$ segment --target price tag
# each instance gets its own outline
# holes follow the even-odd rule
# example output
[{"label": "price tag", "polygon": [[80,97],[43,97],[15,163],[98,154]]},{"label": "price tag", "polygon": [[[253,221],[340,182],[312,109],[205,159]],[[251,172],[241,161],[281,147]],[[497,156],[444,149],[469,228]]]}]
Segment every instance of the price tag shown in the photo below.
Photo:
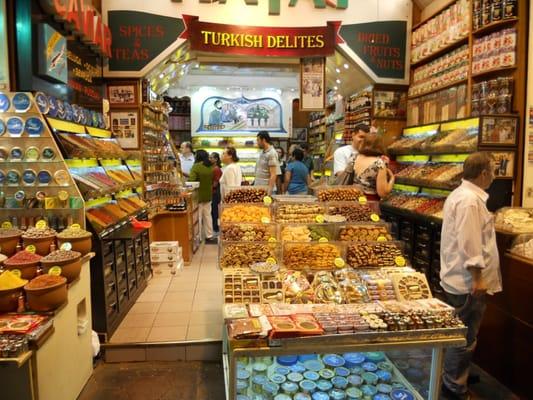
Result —
[{"label": "price tag", "polygon": [[264,215],[261,219],[261,222],[265,224],[267,224],[271,222],[270,218],[265,216]]},{"label": "price tag", "polygon": [[267,257],[266,263],[271,265],[275,265],[277,263],[276,259],[272,258],[274,257],[269,257],[268,259]]},{"label": "price tag", "polygon": [[367,203],[367,198],[364,196],[360,196],[358,199],[359,203],[362,205],[368,204]]},{"label": "price tag", "polygon": [[319,238],[318,242],[321,243],[325,243],[329,241],[326,237],[322,237],[320,238]]},{"label": "price tag", "polygon": [[41,229],[45,229],[47,226],[47,224],[45,220],[40,220],[35,224],[36,228]]},{"label": "price tag", "polygon": [[267,206],[272,204],[272,198],[269,196],[265,196],[263,199],[263,203]]},{"label": "price tag", "polygon": [[387,238],[386,237],[381,235],[381,237],[380,235],[377,239],[378,242],[383,242],[387,241]]},{"label": "price tag", "polygon": [[11,272],[11,273],[19,278],[21,278],[21,271],[18,269],[13,269],[9,271]]},{"label": "price tag", "polygon": [[379,215],[378,215],[374,213],[370,215],[370,219],[374,222],[379,222],[380,220],[380,219]]},{"label": "price tag", "polygon": [[270,237],[268,240],[269,243],[276,243],[277,241],[278,240],[274,237]]},{"label": "price tag", "polygon": [[400,267],[404,267],[406,264],[406,259],[402,256],[399,256],[395,257],[395,264]]},{"label": "price tag", "polygon": [[64,242],[61,246],[60,248],[61,250],[68,251],[72,250],[72,244],[69,242]]},{"label": "price tag", "polygon": [[1,226],[3,230],[4,229],[8,229],[12,228],[12,223],[8,221],[4,221]]},{"label": "price tag", "polygon": [[334,263],[337,268],[343,268],[345,266],[345,262],[341,257],[337,257],[336,259],[335,257]]},{"label": "price tag", "polygon": [[75,223],[76,224],[73,224],[69,227],[72,229],[81,229],[81,226],[79,224]]},{"label": "price tag", "polygon": [[31,253],[35,253],[36,251],[36,247],[33,245],[29,245],[24,249],[27,251]]},{"label": "price tag", "polygon": [[48,275],[59,276],[61,275],[62,271],[61,267],[57,266],[52,266],[48,271]]},{"label": "price tag", "polygon": [[324,223],[325,219],[323,215],[320,214],[315,217],[316,222],[322,224],[320,223]]}]

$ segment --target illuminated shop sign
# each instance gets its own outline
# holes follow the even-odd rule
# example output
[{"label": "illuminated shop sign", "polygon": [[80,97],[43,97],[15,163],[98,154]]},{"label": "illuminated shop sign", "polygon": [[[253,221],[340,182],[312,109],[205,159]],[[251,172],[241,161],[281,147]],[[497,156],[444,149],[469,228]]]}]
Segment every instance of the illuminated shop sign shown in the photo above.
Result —
[{"label": "illuminated shop sign", "polygon": [[112,41],[111,31],[108,26],[103,23],[102,17],[94,8],[90,0],[40,0],[41,6],[56,19],[67,24],[73,32],[80,35],[83,41],[97,48],[105,57],[112,58],[112,53],[111,49]]}]

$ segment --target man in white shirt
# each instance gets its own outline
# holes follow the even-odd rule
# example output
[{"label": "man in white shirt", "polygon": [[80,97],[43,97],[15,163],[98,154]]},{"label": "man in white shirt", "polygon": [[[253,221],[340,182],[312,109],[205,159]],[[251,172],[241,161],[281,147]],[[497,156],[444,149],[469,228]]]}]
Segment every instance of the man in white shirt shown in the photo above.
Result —
[{"label": "man in white shirt", "polygon": [[182,173],[185,178],[188,178],[192,167],[194,164],[195,158],[193,153],[192,144],[189,142],[183,142],[180,146],[180,155],[179,155]]},{"label": "man in white shirt", "polygon": [[441,259],[440,282],[449,303],[456,308],[456,313],[468,329],[466,346],[448,349],[445,356],[442,392],[449,399],[469,399],[467,383],[470,365],[477,341],[477,336],[486,306],[486,293],[491,295],[502,290],[499,260],[493,217],[486,207],[486,202],[489,197],[485,190],[489,188],[494,178],[495,162],[489,153],[478,152],[470,155],[464,162],[462,184],[449,195],[444,205],[441,241]]},{"label": "man in white shirt", "polygon": [[281,170],[277,152],[273,146],[271,138],[267,131],[260,131],[257,135],[257,144],[260,150],[261,149],[259,157],[256,162],[254,186],[268,186],[268,194],[271,195],[275,189],[277,176],[281,174]]},{"label": "man in white shirt", "polygon": [[370,132],[370,127],[365,124],[358,124],[352,133],[352,143],[348,145],[342,146],[335,150],[334,155],[334,175],[336,176],[340,173],[344,171],[347,167],[350,161],[357,153],[357,147],[364,138],[364,136]]}]

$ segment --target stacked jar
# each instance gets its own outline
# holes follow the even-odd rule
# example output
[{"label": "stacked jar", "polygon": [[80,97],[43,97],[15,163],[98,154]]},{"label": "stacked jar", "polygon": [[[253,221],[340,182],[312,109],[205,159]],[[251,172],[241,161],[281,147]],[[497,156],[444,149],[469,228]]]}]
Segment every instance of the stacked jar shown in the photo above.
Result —
[{"label": "stacked jar", "polygon": [[512,112],[512,101],[514,85],[514,79],[511,77],[501,77],[499,78],[481,82],[474,84],[472,90],[472,107],[471,116],[499,114],[508,114]]}]

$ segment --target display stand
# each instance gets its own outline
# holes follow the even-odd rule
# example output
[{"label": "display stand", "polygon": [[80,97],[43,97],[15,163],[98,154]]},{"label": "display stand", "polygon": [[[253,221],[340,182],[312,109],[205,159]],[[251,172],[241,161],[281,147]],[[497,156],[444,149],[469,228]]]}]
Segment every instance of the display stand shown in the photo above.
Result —
[{"label": "display stand", "polygon": [[[371,334],[373,333],[309,337],[305,338],[257,341],[229,340],[227,330],[224,330],[223,345],[223,353],[227,394],[228,399],[236,399],[236,359],[240,357],[252,357],[307,354],[316,354],[318,348],[321,353],[335,353],[423,349],[432,349],[432,358],[428,400],[435,400],[439,398],[443,358],[443,350],[448,347],[464,346],[466,342],[465,338],[466,328],[459,329],[446,329],[423,332],[424,331]],[[417,399],[423,398],[418,395]]]},{"label": "display stand", "polygon": [[31,350],[16,359],[0,359],[0,382],[7,399],[28,400],[35,400],[76,399],[93,372],[91,335],[90,264],[87,255],[82,266],[80,277],[68,286],[68,302],[52,314],[53,328],[43,334],[47,337],[40,338],[35,346],[31,345]]}]

